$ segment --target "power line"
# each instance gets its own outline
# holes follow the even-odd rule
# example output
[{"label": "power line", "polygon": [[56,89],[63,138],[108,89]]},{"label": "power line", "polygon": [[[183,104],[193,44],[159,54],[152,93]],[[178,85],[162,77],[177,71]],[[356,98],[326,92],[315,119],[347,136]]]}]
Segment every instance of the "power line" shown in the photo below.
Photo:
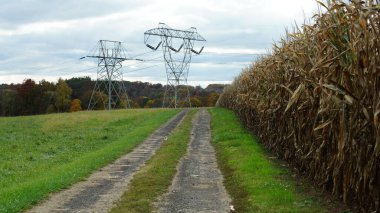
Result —
[{"label": "power line", "polygon": [[135,69],[130,71],[126,71],[123,73],[129,73],[143,70],[155,67],[159,66],[162,64],[158,64],[154,65],[146,67]]},{"label": "power line", "polygon": [[75,72],[80,73],[87,71],[99,68],[97,67],[90,67],[92,68],[83,69],[85,70],[79,70]]},{"label": "power line", "polygon": [[228,56],[232,55],[241,56],[239,55],[244,56],[264,56],[269,54],[259,53],[246,53],[240,52],[242,53],[236,52],[227,53],[211,52],[204,52],[204,55],[213,55]]},{"label": "power line", "polygon": [[153,50],[151,51],[149,51],[144,53],[138,54],[133,56],[132,58],[136,58],[135,57],[144,55],[154,52]]},{"label": "power line", "polygon": [[[68,70],[78,66],[74,64],[70,66],[66,67],[56,67],[63,65],[68,64],[72,62],[81,62],[77,60],[79,59],[67,59],[69,60],[64,60],[63,62],[55,64],[56,65],[50,65],[46,67],[40,68],[32,68],[32,70],[28,69],[29,72],[42,71],[46,70],[53,71],[55,71]],[[136,63],[124,65],[124,67],[130,67],[135,66],[140,64],[144,64],[148,62],[164,62],[164,60],[158,60],[163,58],[165,56],[160,56],[156,57],[147,59],[141,59],[143,60]],[[219,65],[231,64],[231,62],[206,62],[194,61],[191,63],[200,64],[214,64],[216,65],[221,64]],[[96,67],[86,69],[77,71],[75,72],[84,72],[90,70],[98,68]],[[144,53],[133,56],[139,56],[153,52],[154,51],[151,51]],[[247,61],[248,64],[251,61]],[[176,62],[181,62],[179,61],[173,61]],[[140,70],[139,68],[135,71]],[[149,66],[152,67],[154,66]],[[126,71],[129,72],[131,71]]]},{"label": "power line", "polygon": [[[237,62],[220,62],[204,61],[194,61],[191,63],[202,64],[232,64]],[[143,62],[165,62],[164,60],[152,59],[150,60],[146,60]],[[249,63],[252,61],[246,61],[244,62],[238,62],[241,63]],[[173,62],[182,62],[179,60],[173,60]]]},{"label": "power line", "polygon": [[132,64],[128,65],[124,65],[127,67],[129,66],[133,66],[146,62],[151,62],[164,57],[165,56],[160,56],[155,58],[149,59],[143,59],[139,62]]},{"label": "power line", "polygon": [[[66,68],[62,68],[56,67],[62,65],[67,64],[76,60],[78,59],[68,59],[63,62],[58,64],[48,66],[40,68],[38,67],[26,68],[24,69],[28,69],[29,72],[41,71],[50,69],[55,71],[63,69],[64,69]],[[71,67],[73,67],[72,65]]]}]

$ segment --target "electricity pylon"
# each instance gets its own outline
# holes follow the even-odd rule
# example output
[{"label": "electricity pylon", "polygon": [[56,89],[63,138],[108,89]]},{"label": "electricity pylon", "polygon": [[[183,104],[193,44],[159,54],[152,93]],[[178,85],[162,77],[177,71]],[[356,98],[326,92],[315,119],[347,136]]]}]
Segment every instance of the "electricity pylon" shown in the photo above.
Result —
[{"label": "electricity pylon", "polygon": [[[163,23],[159,23],[158,28],[150,29],[144,33],[144,42],[147,47],[155,51],[161,46],[162,46],[167,78],[167,84],[165,90],[163,102],[163,107],[172,107],[177,108],[181,102],[185,106],[191,107],[190,97],[187,80],[192,53],[199,55],[203,50],[204,46],[203,45],[199,51],[194,50],[194,46],[195,42],[200,42],[205,43],[206,41],[197,31],[194,27],[187,30],[181,30],[173,29]],[[153,46],[148,43],[150,36],[157,36],[160,38],[160,42]],[[179,85],[184,85],[185,91],[180,91]],[[172,45],[177,43],[180,46],[176,48]]]},{"label": "electricity pylon", "polygon": [[97,80],[92,93],[90,101],[88,106],[88,110],[92,110],[95,106],[99,104],[103,104],[105,109],[111,110],[117,106],[124,108],[130,107],[125,85],[124,86],[122,67],[122,62],[126,60],[132,60],[125,57],[125,50],[121,42],[117,41],[101,40],[98,43],[98,48],[97,55],[91,55],[85,57],[92,58],[96,58],[98,63]]}]

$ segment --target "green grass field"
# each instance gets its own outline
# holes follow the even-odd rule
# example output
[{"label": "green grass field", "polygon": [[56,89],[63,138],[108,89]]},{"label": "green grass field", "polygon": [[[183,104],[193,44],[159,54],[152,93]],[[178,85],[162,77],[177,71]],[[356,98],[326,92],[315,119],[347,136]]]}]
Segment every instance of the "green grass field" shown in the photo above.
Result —
[{"label": "green grass field", "polygon": [[151,159],[147,161],[145,166],[135,174],[127,190],[116,207],[112,209],[111,213],[128,213],[126,212],[135,213],[142,212],[147,213],[153,211],[153,202],[161,195],[166,192],[167,188],[170,186],[176,172],[176,166],[180,159],[186,152],[188,144],[190,140],[190,134],[192,127],[192,119],[196,111],[192,109],[186,116],[181,124],[177,127]]},{"label": "green grass field", "polygon": [[325,203],[321,205],[321,199],[311,194],[304,189],[297,186],[295,178],[292,178],[290,172],[285,168],[280,166],[269,159],[267,154],[263,148],[251,134],[244,129],[232,111],[220,108],[214,108],[210,110],[212,117],[212,141],[217,153],[218,163],[224,176],[227,190],[233,199],[233,204],[238,212],[325,212],[330,210],[325,208]]},{"label": "green grass field", "polygon": [[50,193],[67,187],[73,183],[81,180],[95,170],[109,163],[131,150],[151,133],[179,111],[163,109],[146,109],[142,110],[97,111],[20,117],[0,118],[0,212],[18,212],[26,209],[37,203]]}]

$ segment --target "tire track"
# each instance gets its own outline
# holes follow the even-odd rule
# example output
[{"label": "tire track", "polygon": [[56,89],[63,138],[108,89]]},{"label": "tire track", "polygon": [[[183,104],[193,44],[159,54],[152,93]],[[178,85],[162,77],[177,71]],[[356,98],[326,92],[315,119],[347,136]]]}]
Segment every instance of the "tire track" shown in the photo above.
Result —
[{"label": "tire track", "polygon": [[188,111],[183,110],[170,120],[158,129],[148,138],[131,152],[118,159],[113,163],[106,166],[94,173],[84,181],[74,184],[68,189],[57,193],[50,196],[47,200],[28,211],[31,213],[66,212],[108,212],[113,206],[116,201],[121,197],[134,174],[155,152],[166,138],[183,119],[187,112]]},{"label": "tire track", "polygon": [[230,204],[231,200],[224,187],[222,174],[217,166],[217,163],[214,149],[210,143],[211,138],[210,125],[210,115],[206,109],[201,109],[198,113],[196,118],[193,123],[192,135],[187,154],[181,161],[179,165],[178,171],[170,188],[168,193],[161,197],[156,204],[157,212],[216,212],[218,213],[230,211]]}]

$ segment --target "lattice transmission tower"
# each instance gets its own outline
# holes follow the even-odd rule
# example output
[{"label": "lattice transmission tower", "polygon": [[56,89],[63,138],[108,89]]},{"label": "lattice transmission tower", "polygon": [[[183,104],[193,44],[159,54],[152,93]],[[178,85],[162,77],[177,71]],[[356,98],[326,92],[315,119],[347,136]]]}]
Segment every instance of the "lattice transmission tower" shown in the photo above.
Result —
[{"label": "lattice transmission tower", "polygon": [[[158,28],[150,29],[144,33],[144,42],[147,47],[155,51],[161,46],[162,46],[167,78],[167,84],[165,90],[163,102],[163,107],[172,107],[176,108],[181,105],[191,107],[190,96],[187,81],[190,64],[193,52],[198,55],[203,51],[204,45],[198,51],[194,50],[195,44],[197,41],[203,44],[207,41],[197,32],[195,26],[187,30],[183,30],[173,29],[163,23],[159,23]],[[159,37],[157,44],[153,46],[149,44],[150,37]],[[179,86],[183,86],[181,91]]]},{"label": "lattice transmission tower", "polygon": [[117,107],[124,108],[130,107],[125,85],[124,86],[122,67],[122,62],[126,60],[131,60],[130,58],[126,58],[126,52],[121,41],[117,41],[101,40],[98,42],[97,53],[98,54],[86,56],[86,58],[96,58],[98,65],[97,76],[97,80],[92,93],[90,101],[88,106],[88,110],[92,110],[96,106],[103,105],[104,109],[110,110]]}]

